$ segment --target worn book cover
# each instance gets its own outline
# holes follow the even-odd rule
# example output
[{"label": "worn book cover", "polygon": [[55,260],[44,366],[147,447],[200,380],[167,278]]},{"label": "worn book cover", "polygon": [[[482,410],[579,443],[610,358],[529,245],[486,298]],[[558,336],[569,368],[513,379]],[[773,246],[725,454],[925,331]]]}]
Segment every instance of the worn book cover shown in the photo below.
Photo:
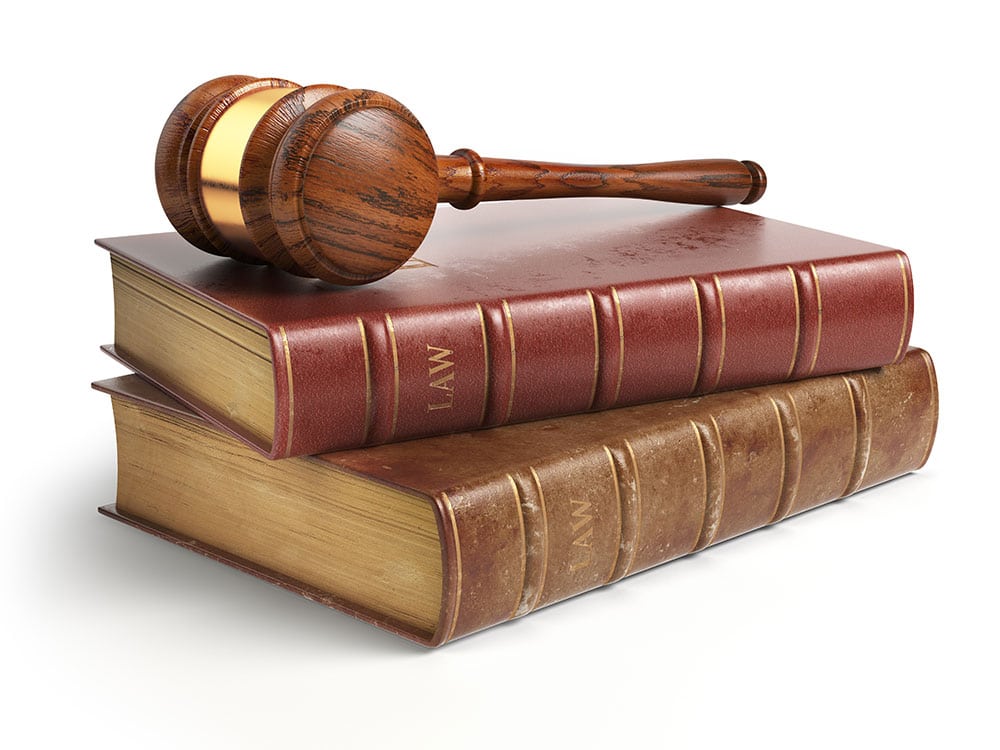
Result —
[{"label": "worn book cover", "polygon": [[898,361],[906,350],[913,316],[913,286],[907,257],[899,251],[726,208],[689,207],[629,200],[583,199],[577,201],[486,204],[470,215],[441,214],[417,256],[406,267],[379,282],[360,288],[342,288],[204,254],[173,233],[99,240],[111,252],[116,306],[114,355],[207,418],[272,457],[307,454],[486,427],[877,366]]},{"label": "worn book cover", "polygon": [[911,349],[899,363],[878,369],[372,447],[274,462],[211,426],[149,384],[133,375],[96,385],[113,396],[119,445],[118,503],[106,513],[427,645],[438,645],[744,533],[919,468],[930,454],[937,422],[937,389],[932,362],[924,351]]}]

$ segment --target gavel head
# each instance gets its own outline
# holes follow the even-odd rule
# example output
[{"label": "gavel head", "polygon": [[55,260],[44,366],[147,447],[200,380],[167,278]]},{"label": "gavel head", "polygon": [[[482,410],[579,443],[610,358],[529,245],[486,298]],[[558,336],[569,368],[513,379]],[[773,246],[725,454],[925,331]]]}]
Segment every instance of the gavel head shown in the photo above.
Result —
[{"label": "gavel head", "polygon": [[280,79],[227,76],[199,86],[177,105],[162,131],[156,154],[156,182],[160,200],[171,223],[184,238],[202,250],[248,262],[269,263],[290,272],[344,285],[362,284],[381,278],[403,264],[419,247],[431,224],[438,199],[438,170],[434,149],[419,122],[397,101],[379,92],[328,85],[302,86]]}]

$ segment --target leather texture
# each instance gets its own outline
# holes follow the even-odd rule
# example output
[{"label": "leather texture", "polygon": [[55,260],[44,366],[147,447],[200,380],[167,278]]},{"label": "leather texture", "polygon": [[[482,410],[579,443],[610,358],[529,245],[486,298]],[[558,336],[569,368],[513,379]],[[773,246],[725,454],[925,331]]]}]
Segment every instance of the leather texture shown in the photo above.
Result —
[{"label": "leather texture", "polygon": [[[907,345],[913,316],[913,286],[907,257],[899,251],[730,209],[680,206],[627,200],[581,199],[575,201],[490,203],[466,215],[442,208],[416,258],[391,276],[363,288],[340,288],[278,271],[205,255],[174,233],[98,240],[99,244],[165,280],[266,330],[272,343],[277,401],[273,449],[242,436],[270,457],[309,454],[505,424],[882,365],[901,359]],[[238,433],[226,417],[224,405],[198,403],[161,378],[158,384],[220,426]],[[118,346],[113,352],[134,369],[143,370]]]},{"label": "leather texture", "polygon": [[[437,510],[444,565],[443,603],[437,630],[430,639],[385,622],[345,601],[325,602],[432,647],[507,620],[920,468],[929,457],[937,425],[938,395],[933,364],[927,352],[911,348],[900,363],[876,369],[547,420],[298,459],[425,495]],[[94,385],[113,395],[184,413],[184,408],[133,375]],[[234,560],[227,551],[199,550],[274,581],[249,561]],[[138,518],[127,521],[170,539],[170,530],[150,528]],[[197,540],[173,540],[198,550]],[[324,597],[306,587],[302,592],[316,600]],[[275,581],[295,590],[295,582]]]}]

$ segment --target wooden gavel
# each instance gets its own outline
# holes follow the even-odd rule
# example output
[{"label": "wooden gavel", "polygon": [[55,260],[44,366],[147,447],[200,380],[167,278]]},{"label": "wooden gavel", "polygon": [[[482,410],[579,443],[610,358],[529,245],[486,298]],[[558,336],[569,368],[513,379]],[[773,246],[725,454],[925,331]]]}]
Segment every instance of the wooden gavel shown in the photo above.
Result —
[{"label": "wooden gavel", "polygon": [[588,166],[487,159],[466,148],[438,157],[418,120],[398,101],[374,91],[327,85],[301,86],[281,79],[228,76],[210,81],[193,90],[178,104],[164,126],[156,153],[156,183],[161,202],[170,222],[185,239],[205,251],[253,263],[268,263],[293,273],[345,285],[363,284],[380,278],[407,262],[429,230],[438,201],[465,210],[483,201],[578,196],[630,197],[695,204],[718,205],[755,202],[767,187],[764,171],[754,162],[723,159],[697,160],[621,166]]}]

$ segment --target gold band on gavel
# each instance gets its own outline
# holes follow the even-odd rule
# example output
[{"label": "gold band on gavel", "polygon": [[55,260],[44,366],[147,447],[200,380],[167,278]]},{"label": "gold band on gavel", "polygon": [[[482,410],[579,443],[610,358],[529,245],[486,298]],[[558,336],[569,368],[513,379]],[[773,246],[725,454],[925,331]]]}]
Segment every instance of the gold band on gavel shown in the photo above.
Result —
[{"label": "gold band on gavel", "polygon": [[241,166],[246,147],[254,129],[272,105],[298,87],[263,88],[243,96],[229,106],[213,126],[206,141],[201,161],[201,194],[204,207],[210,219],[224,239],[239,249],[253,252],[254,244],[245,223],[239,197],[239,186]]}]

